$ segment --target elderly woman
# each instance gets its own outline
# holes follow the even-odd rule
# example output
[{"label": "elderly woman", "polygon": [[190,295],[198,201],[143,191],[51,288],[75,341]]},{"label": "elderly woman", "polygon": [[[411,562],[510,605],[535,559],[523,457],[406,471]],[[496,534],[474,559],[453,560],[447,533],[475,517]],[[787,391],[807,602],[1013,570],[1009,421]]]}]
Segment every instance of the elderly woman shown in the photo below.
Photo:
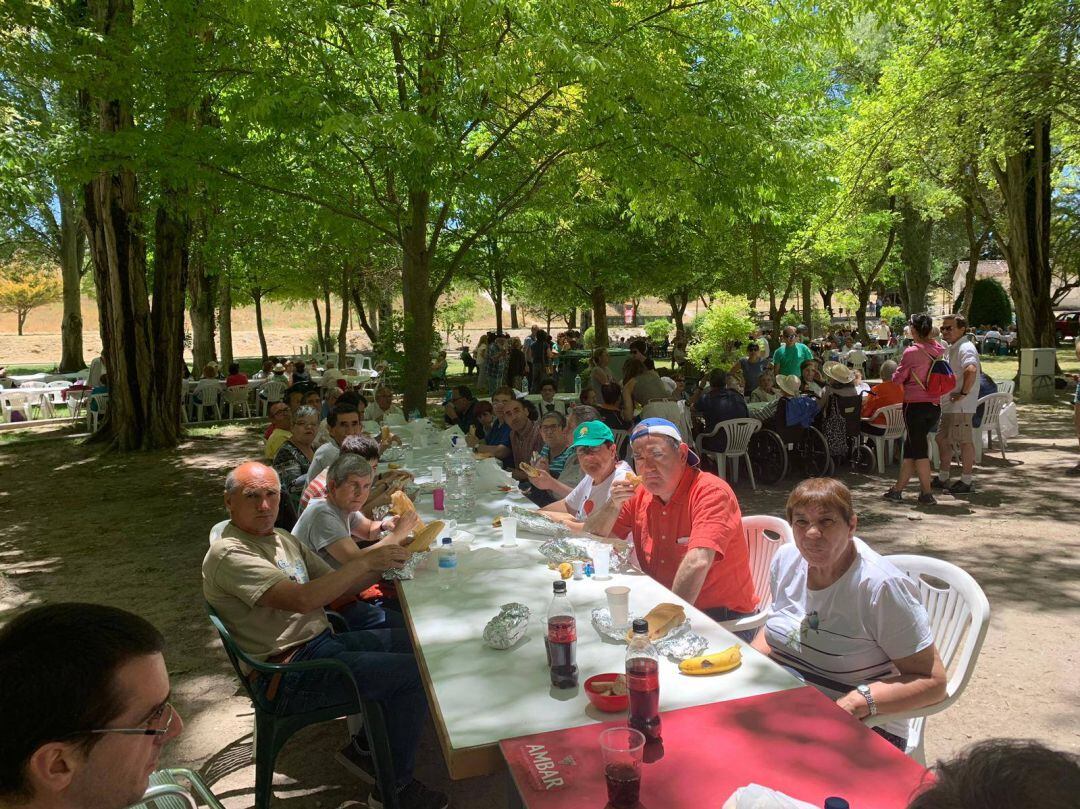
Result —
[{"label": "elderly woman", "polygon": [[[879,714],[897,714],[937,703],[945,697],[946,674],[914,582],[855,535],[857,521],[848,487],[833,478],[813,478],[802,481],[788,497],[786,510],[796,544],[782,546],[773,558],[770,577],[773,600],[768,621],[752,646],[803,677],[807,682],[835,700],[838,706],[859,719]],[[874,730],[901,749],[905,749],[909,726],[906,720],[889,722]]]},{"label": "elderly woman", "polygon": [[812,359],[803,361],[800,367],[801,391],[803,393],[818,397],[822,394],[823,388],[822,384],[823,378],[818,370],[817,361]]},{"label": "elderly woman", "polygon": [[272,464],[279,476],[282,490],[290,495],[297,504],[307,482],[307,472],[314,454],[313,442],[319,425],[319,411],[313,407],[305,405],[298,408],[292,415],[291,437],[285,441],[275,455]]},{"label": "elderly woman", "polygon": [[775,378],[772,371],[768,370],[762,372],[758,379],[758,383],[757,388],[750,394],[750,401],[757,403],[766,403],[774,401],[779,398],[780,393],[775,384]]}]

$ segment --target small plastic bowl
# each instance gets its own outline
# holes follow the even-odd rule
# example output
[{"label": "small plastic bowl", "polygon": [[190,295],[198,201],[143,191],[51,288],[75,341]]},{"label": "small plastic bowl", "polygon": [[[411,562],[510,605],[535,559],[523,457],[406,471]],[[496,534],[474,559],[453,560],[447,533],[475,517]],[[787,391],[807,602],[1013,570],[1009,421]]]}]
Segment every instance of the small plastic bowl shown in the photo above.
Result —
[{"label": "small plastic bowl", "polygon": [[598,683],[615,681],[621,674],[615,673],[602,673],[589,678],[585,682],[585,692],[591,703],[599,710],[605,712],[620,712],[628,709],[629,701],[628,695],[613,695],[597,693],[592,686]]}]

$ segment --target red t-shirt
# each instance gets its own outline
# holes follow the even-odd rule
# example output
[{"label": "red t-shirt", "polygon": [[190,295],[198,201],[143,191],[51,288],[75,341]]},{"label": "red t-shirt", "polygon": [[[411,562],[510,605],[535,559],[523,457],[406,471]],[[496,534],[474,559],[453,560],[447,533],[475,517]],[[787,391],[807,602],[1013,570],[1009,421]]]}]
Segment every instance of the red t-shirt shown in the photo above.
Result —
[{"label": "red t-shirt", "polygon": [[670,589],[677,570],[689,549],[708,548],[717,554],[694,604],[701,610],[723,606],[738,612],[752,613],[757,606],[749,564],[748,548],[741,523],[741,512],[737,499],[728,484],[716,476],[688,466],[670,502],[665,504],[641,486],[622,507],[611,533],[625,539],[632,531],[638,560],[643,571]]},{"label": "red t-shirt", "polygon": [[226,387],[245,386],[248,384],[248,377],[242,373],[236,373],[228,376],[226,380]]}]

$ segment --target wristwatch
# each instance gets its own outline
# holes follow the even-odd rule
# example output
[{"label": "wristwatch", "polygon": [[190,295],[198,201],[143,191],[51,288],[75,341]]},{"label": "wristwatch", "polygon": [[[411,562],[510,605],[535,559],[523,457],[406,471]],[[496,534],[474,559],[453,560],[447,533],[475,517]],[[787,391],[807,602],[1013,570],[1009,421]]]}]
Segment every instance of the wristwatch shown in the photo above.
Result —
[{"label": "wristwatch", "polygon": [[865,700],[869,709],[869,716],[875,716],[877,712],[876,704],[869,685],[864,683],[857,686],[856,690]]}]

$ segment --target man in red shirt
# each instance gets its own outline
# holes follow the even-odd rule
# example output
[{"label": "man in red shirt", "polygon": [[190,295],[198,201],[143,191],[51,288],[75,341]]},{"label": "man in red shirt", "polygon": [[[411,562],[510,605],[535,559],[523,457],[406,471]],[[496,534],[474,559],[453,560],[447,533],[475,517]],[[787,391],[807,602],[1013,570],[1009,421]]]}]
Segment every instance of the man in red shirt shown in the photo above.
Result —
[{"label": "man in red shirt", "polygon": [[[587,517],[584,530],[603,536],[625,538],[632,533],[640,569],[717,621],[728,621],[754,613],[757,604],[749,564],[748,548],[741,524],[741,512],[736,498],[726,481],[697,469],[699,458],[682,440],[677,426],[661,418],[642,419],[630,436],[634,467],[644,481],[637,486],[625,480],[612,484],[609,501]],[[739,635],[749,642],[754,630]]]}]

